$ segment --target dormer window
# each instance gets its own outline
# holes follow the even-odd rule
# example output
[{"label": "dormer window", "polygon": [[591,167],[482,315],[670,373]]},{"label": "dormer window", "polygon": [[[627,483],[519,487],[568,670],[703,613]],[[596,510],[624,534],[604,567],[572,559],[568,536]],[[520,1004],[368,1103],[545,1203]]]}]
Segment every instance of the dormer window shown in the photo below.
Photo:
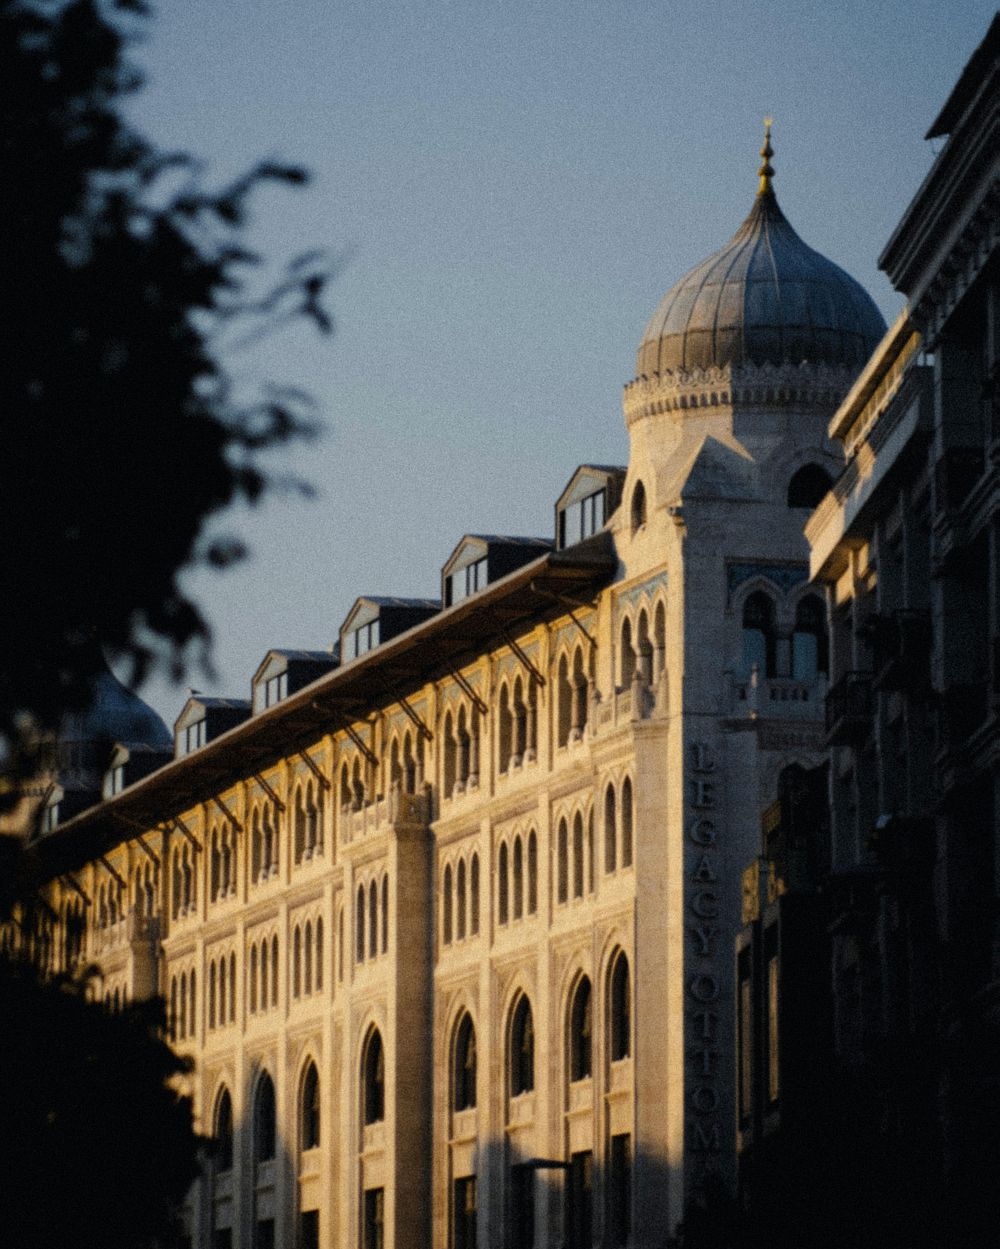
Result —
[{"label": "dormer window", "polygon": [[288,689],[288,673],[284,671],[267,679],[264,684],[264,704],[265,708],[273,706],[287,697]]},{"label": "dormer window", "polygon": [[350,660],[359,657],[378,646],[379,642],[379,622],[378,617],[349,631],[345,637],[345,659]]},{"label": "dormer window", "polygon": [[104,790],[104,797],[109,798],[121,793],[125,787],[125,767],[123,763],[109,769],[106,775]]},{"label": "dormer window", "polygon": [[625,473],[624,468],[584,465],[577,469],[556,504],[556,528],[558,549],[563,549],[584,541],[601,532],[611,515],[619,505]]},{"label": "dormer window", "polygon": [[486,587],[488,580],[488,558],[484,556],[445,577],[445,601],[446,607],[459,602]]},{"label": "dormer window", "polygon": [[58,801],[46,806],[42,814],[41,829],[42,833],[49,833],[55,830],[59,823],[60,818]]},{"label": "dormer window", "polygon": [[182,731],[182,753],[187,754],[205,745],[207,740],[206,721],[204,717],[184,727]]}]

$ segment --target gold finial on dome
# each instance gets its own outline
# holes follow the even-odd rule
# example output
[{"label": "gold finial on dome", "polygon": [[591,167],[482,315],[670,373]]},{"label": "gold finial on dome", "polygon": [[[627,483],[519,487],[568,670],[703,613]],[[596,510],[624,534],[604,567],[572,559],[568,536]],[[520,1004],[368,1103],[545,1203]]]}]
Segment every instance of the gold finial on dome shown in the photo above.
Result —
[{"label": "gold finial on dome", "polygon": [[765,117],[764,122],[765,131],[764,136],[764,143],[760,151],[762,163],[758,171],[760,180],[758,194],[762,194],[771,190],[771,181],[774,175],[774,170],[770,163],[770,158],[774,155],[770,140],[773,121],[772,117]]}]

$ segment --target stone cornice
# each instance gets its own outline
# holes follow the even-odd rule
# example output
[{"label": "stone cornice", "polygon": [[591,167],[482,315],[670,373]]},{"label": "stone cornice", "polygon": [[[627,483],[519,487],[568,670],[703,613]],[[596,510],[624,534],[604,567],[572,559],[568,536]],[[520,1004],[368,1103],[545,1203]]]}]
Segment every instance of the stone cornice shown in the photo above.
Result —
[{"label": "stone cornice", "polygon": [[717,368],[670,371],[650,376],[643,375],[626,384],[623,401],[626,425],[645,417],[667,413],[725,408],[746,410],[780,407],[814,408],[832,412],[850,387],[857,371],[852,366],[802,364],[725,366]]}]

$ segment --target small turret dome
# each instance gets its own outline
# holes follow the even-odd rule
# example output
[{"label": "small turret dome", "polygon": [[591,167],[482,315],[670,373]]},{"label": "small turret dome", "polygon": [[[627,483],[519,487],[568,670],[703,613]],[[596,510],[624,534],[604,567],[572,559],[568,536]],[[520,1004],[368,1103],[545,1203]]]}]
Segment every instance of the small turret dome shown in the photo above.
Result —
[{"label": "small turret dome", "polygon": [[759,190],[751,212],[730,241],[680,279],[664,297],[647,326],[637,356],[637,375],[651,377],[664,372],[744,365],[818,364],[861,368],[885,332],[885,322],[870,296],[854,278],[803,242],[780,209],[771,184],[769,127],[765,137]]}]

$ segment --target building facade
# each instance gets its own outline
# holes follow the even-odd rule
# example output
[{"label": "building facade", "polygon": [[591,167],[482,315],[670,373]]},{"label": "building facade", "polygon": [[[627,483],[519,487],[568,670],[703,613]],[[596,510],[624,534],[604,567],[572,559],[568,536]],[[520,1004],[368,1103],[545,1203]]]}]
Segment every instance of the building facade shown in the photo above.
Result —
[{"label": "building facade", "polygon": [[269,651],[254,677],[250,700],[189,699],[175,726],[173,758],[155,757],[156,740],[109,742],[101,791],[85,809],[58,808],[63,791],[52,789],[32,852],[48,872],[51,915],[35,938],[54,968],[97,959],[111,1003],[159,991],[166,998],[176,1045],[195,1060],[189,1086],[200,1126],[218,1145],[185,1213],[192,1246],[233,1246],[661,1246],[714,1178],[735,1185],[736,1048],[734,942],[741,926],[740,872],[757,850],[761,812],[778,798],[783,775],[822,763],[827,662],[822,601],[810,585],[803,523],[840,464],[826,425],[885,328],[871,300],[849,276],[801,242],[777,205],[766,142],[757,197],[733,240],[673,286],[648,325],[625,396],[628,466],[581,466],[557,502],[554,540],[465,535],[443,566],[440,600],[357,599],[330,654]]}]

